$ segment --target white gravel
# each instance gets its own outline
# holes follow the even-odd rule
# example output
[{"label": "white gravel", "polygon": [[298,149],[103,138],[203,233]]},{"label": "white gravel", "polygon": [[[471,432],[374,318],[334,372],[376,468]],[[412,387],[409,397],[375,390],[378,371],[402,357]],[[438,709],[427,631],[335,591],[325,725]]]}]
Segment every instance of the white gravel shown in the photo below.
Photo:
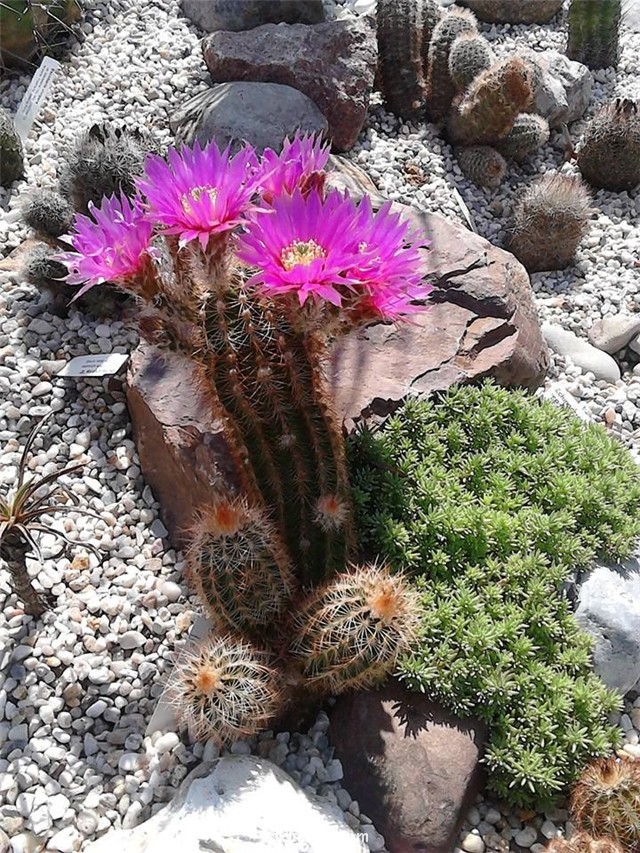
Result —
[{"label": "white gravel", "polygon": [[[102,563],[79,548],[70,559],[53,559],[56,543],[45,541],[45,560],[37,579],[57,597],[57,605],[37,626],[21,614],[5,574],[0,575],[0,828],[11,840],[12,853],[38,851],[38,838],[48,841],[48,850],[73,851],[112,826],[134,826],[166,803],[195,761],[216,757],[214,744],[189,746],[171,733],[143,736],[174,654],[186,638],[198,605],[182,581],[182,556],[169,548],[156,503],[142,477],[119,382],[61,379],[54,376],[64,360],[87,353],[130,352],[136,344],[133,318],[93,318],[73,309],[66,320],[58,316],[50,297],[6,275],[0,290],[0,478],[4,488],[13,482],[20,450],[33,419],[52,408],[56,414],[47,435],[36,442],[31,469],[44,475],[72,460],[86,464],[87,477],[71,479],[72,487],[103,520],[73,516],[56,522],[81,542],[96,542],[103,552]],[[171,141],[166,116],[188,96],[208,85],[196,31],[180,16],[177,0],[91,2],[84,26],[85,42],[74,47],[27,142],[27,178],[0,192],[0,249],[3,255],[28,237],[17,210],[32,188],[53,185],[64,148],[93,123],[110,118],[153,128],[163,143]],[[511,166],[506,183],[493,193],[467,183],[450,151],[431,126],[404,125],[382,108],[376,95],[368,126],[351,156],[387,195],[464,221],[451,190],[455,185],[470,209],[479,233],[500,244],[517,191],[535,174],[559,167],[566,171],[556,134],[534,162],[524,167]],[[540,317],[584,336],[596,318],[640,311],[640,191],[596,194],[593,227],[578,252],[577,264],[566,271],[532,276]],[[328,720],[322,714],[308,735],[264,734],[257,740],[234,745],[232,752],[256,751],[284,767],[303,785],[337,802],[356,831],[368,833],[371,850],[383,850],[383,840],[340,784],[342,772],[327,739]],[[539,853],[545,839],[567,831],[565,811],[538,815],[527,821],[482,799],[470,811],[458,848],[469,853],[526,849]],[[598,420],[606,412],[637,451],[640,426],[640,368],[623,359],[623,377],[615,386],[595,381],[565,358],[555,357],[547,385],[562,379]],[[598,71],[590,110],[613,95],[640,97],[640,35],[624,33],[618,74]],[[519,47],[563,49],[563,33],[550,27],[482,27],[499,54]],[[640,700],[632,695],[620,720],[629,753],[640,752]],[[16,73],[0,81],[0,104],[15,111],[30,79]],[[371,0],[327,3],[335,16],[354,14],[371,7]],[[570,128],[577,139],[583,124]]]}]

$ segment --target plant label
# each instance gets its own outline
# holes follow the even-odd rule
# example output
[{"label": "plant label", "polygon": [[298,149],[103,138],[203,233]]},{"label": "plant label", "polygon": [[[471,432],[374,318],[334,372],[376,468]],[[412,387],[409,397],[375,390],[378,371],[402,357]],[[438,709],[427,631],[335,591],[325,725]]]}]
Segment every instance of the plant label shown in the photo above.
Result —
[{"label": "plant label", "polygon": [[81,356],[72,359],[59,371],[58,376],[77,377],[99,377],[115,375],[123,366],[129,358],[129,354],[119,353],[110,353],[108,354],[101,354]]},{"label": "plant label", "polygon": [[16,114],[14,122],[15,128],[21,139],[25,142],[37,114],[48,96],[53,83],[53,79],[61,64],[50,57],[44,57],[39,67],[36,71],[23,97]]}]

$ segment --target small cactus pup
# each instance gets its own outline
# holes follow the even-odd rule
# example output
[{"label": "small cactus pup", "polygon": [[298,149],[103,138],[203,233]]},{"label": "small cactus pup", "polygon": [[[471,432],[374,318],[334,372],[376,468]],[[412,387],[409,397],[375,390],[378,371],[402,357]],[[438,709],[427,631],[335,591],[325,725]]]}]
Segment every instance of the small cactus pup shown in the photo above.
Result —
[{"label": "small cactus pup", "polygon": [[638,103],[627,99],[618,99],[600,108],[586,129],[577,154],[577,164],[585,180],[594,187],[617,191],[631,190],[640,183],[640,115]]},{"label": "small cactus pup", "polygon": [[60,177],[60,187],[63,194],[69,198],[77,212],[88,213],[89,203],[99,205],[103,197],[121,193],[129,197],[135,196],[135,180],[142,174],[146,155],[157,148],[148,133],[140,129],[129,130],[111,123],[95,124],[78,139],[74,147],[64,159]]},{"label": "small cactus pup", "polygon": [[221,746],[228,745],[239,739],[252,736],[265,728],[281,709],[283,700],[279,676],[269,653],[258,649],[243,639],[228,635],[210,637],[193,649],[186,652],[179,658],[169,680],[167,696],[174,708],[178,724],[187,728],[191,738],[203,741],[212,739]]},{"label": "small cactus pup", "polygon": [[24,162],[22,142],[15,128],[14,122],[6,109],[0,107],[0,185],[4,187],[10,187],[12,183],[24,175]]},{"label": "small cactus pup", "polygon": [[510,57],[498,62],[475,78],[459,103],[450,114],[448,128],[450,138],[453,142],[464,145],[476,145],[493,144],[505,136],[512,128],[518,114],[526,110],[532,102],[534,87],[534,71],[531,63],[518,57]]},{"label": "small cactus pup", "polygon": [[379,63],[379,82],[385,104],[389,110],[404,119],[414,118],[424,108],[425,94],[425,83],[424,68],[433,30],[444,12],[437,0],[377,0],[377,32]]},{"label": "small cactus pup", "polygon": [[505,158],[514,160],[520,163],[529,158],[549,140],[550,130],[548,122],[544,117],[531,113],[522,113],[517,116],[511,129],[505,136],[496,143],[496,147]]},{"label": "small cactus pup", "polygon": [[323,694],[336,694],[346,690],[372,686],[381,682],[393,669],[400,654],[408,650],[414,640],[419,620],[419,604],[417,594],[400,574],[393,574],[386,566],[371,565],[352,569],[312,592],[300,605],[294,617],[294,636],[290,648],[291,655],[298,663],[310,689]]},{"label": "small cactus pup", "polygon": [[507,172],[507,163],[501,153],[489,146],[472,146],[465,148],[455,148],[454,152],[463,173],[468,179],[478,186],[496,189],[502,182]]},{"label": "small cactus pup", "polygon": [[63,286],[67,272],[66,266],[57,259],[55,250],[48,243],[40,243],[31,249],[24,260],[23,271],[28,281],[37,286],[51,287],[56,285]]},{"label": "small cactus pup", "polygon": [[616,67],[619,59],[619,29],[622,17],[622,0],[571,0],[568,13],[568,38],[566,52],[569,58],[580,62],[593,69]]},{"label": "small cactus pup", "polygon": [[591,212],[591,197],[588,189],[579,177],[553,173],[538,177],[527,187],[515,206],[509,249],[523,264],[529,272],[564,269],[571,264],[577,247],[587,230]]},{"label": "small cactus pup", "polygon": [[69,201],[62,195],[54,190],[43,189],[31,195],[25,204],[23,211],[23,217],[26,224],[35,231],[46,236],[56,238],[60,237],[69,231],[73,223],[75,212]]},{"label": "small cactus pup", "polygon": [[494,63],[494,56],[488,41],[483,36],[473,33],[465,33],[456,38],[450,50],[448,60],[449,74],[458,91],[463,92],[481,72],[486,70]]},{"label": "small cactus pup", "polygon": [[480,20],[491,23],[506,23],[521,24],[548,23],[562,8],[563,0],[464,0],[464,4],[474,12]]},{"label": "small cactus pup", "polygon": [[626,853],[636,853],[640,847],[640,761],[629,758],[600,758],[588,765],[570,793],[570,810],[573,822],[578,828],[595,837],[605,837],[616,841]]},{"label": "small cactus pup", "polygon": [[463,34],[477,34],[477,23],[474,15],[469,10],[453,7],[440,21],[434,29],[428,53],[426,85],[427,113],[430,121],[437,122],[445,120],[458,87],[450,74],[449,55],[455,41]]},{"label": "small cactus pup", "polygon": [[561,838],[552,840],[545,849],[546,853],[625,853],[622,847],[612,838],[594,838],[586,833],[580,832],[576,832],[572,834],[570,839]]},{"label": "small cactus pup", "polygon": [[256,637],[274,634],[291,600],[296,584],[286,551],[278,536],[273,524],[262,510],[248,506],[245,499],[219,497],[215,503],[202,512],[202,516],[196,527],[188,553],[188,562],[190,577],[218,632],[233,631]]}]

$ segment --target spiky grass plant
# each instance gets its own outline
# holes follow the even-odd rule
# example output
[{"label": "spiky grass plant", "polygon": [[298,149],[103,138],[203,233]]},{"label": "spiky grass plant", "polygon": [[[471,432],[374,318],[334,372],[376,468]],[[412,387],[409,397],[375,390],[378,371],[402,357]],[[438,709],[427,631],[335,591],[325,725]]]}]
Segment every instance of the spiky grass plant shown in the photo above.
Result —
[{"label": "spiky grass plant", "polygon": [[545,849],[546,853],[625,853],[622,847],[612,838],[594,838],[586,833],[580,832],[572,833],[571,839],[555,839],[550,842]]},{"label": "spiky grass plant", "polygon": [[620,736],[607,717],[621,702],[593,673],[590,639],[579,628],[560,589],[575,567],[588,567],[596,557],[614,561],[630,553],[640,535],[640,470],[625,448],[598,426],[585,426],[566,411],[490,384],[457,388],[428,400],[411,400],[378,431],[363,431],[350,441],[350,465],[361,544],[413,579],[421,598],[420,632],[412,653],[402,658],[398,671],[409,687],[427,694],[458,715],[477,715],[489,725],[486,756],[489,790],[516,805],[528,807],[552,802],[579,774],[589,759],[608,754]]},{"label": "spiky grass plant", "polygon": [[571,793],[570,804],[572,818],[577,827],[595,837],[606,837],[616,841],[625,852],[632,853],[640,849],[640,760],[630,758],[604,758],[593,762],[583,772]]},{"label": "spiky grass plant", "polygon": [[[39,534],[48,534],[58,538],[66,545],[72,546],[78,544],[47,522],[47,517],[55,514],[73,512],[97,518],[95,514],[79,507],[79,499],[68,487],[59,481],[60,477],[82,470],[82,465],[73,465],[43,477],[27,477],[27,465],[30,453],[37,436],[50,415],[47,415],[34,426],[28,436],[17,469],[17,478],[13,492],[5,497],[0,497],[0,558],[10,573],[16,593],[24,603],[26,613],[39,617],[51,604],[51,600],[44,594],[35,589],[29,577],[26,561],[29,554],[33,553],[42,561],[38,538]],[[83,547],[96,551],[91,545],[83,542]],[[66,497],[70,503],[60,502]]]},{"label": "spiky grass plant", "polygon": [[277,672],[272,666],[271,656],[266,652],[257,649],[247,642],[229,635],[224,635],[205,640],[201,645],[183,655],[173,674],[169,687],[169,696],[179,724],[187,728],[191,737],[200,740],[213,739],[221,745],[228,745],[236,740],[254,735],[268,724],[281,708],[282,692]]},{"label": "spiky grass plant", "polygon": [[407,650],[415,639],[418,620],[418,600],[416,594],[400,575],[391,573],[386,566],[371,565],[357,568],[338,577],[309,595],[296,612],[294,622],[294,636],[290,649],[292,656],[299,663],[311,689],[321,693],[330,694],[371,686],[381,682],[395,667],[399,655]]}]

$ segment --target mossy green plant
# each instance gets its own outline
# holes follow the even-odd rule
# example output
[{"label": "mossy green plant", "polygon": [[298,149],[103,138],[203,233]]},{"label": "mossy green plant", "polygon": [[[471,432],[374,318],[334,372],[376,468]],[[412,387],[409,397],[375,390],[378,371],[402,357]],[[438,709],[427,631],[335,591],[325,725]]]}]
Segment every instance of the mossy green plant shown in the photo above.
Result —
[{"label": "mossy green plant", "polygon": [[579,628],[561,588],[574,568],[589,566],[595,558],[618,559],[628,554],[640,532],[640,470],[624,447],[597,425],[584,425],[565,410],[489,383],[479,387],[459,387],[431,400],[412,399],[377,432],[362,431],[351,439],[349,453],[362,547],[415,579],[422,606],[419,639],[412,653],[401,660],[399,674],[409,686],[440,701],[456,714],[477,716],[488,724],[490,734],[484,761],[489,771],[488,790],[515,805],[549,805],[575,779],[590,758],[608,754],[618,738],[607,717],[620,703],[592,672],[590,639]]}]

